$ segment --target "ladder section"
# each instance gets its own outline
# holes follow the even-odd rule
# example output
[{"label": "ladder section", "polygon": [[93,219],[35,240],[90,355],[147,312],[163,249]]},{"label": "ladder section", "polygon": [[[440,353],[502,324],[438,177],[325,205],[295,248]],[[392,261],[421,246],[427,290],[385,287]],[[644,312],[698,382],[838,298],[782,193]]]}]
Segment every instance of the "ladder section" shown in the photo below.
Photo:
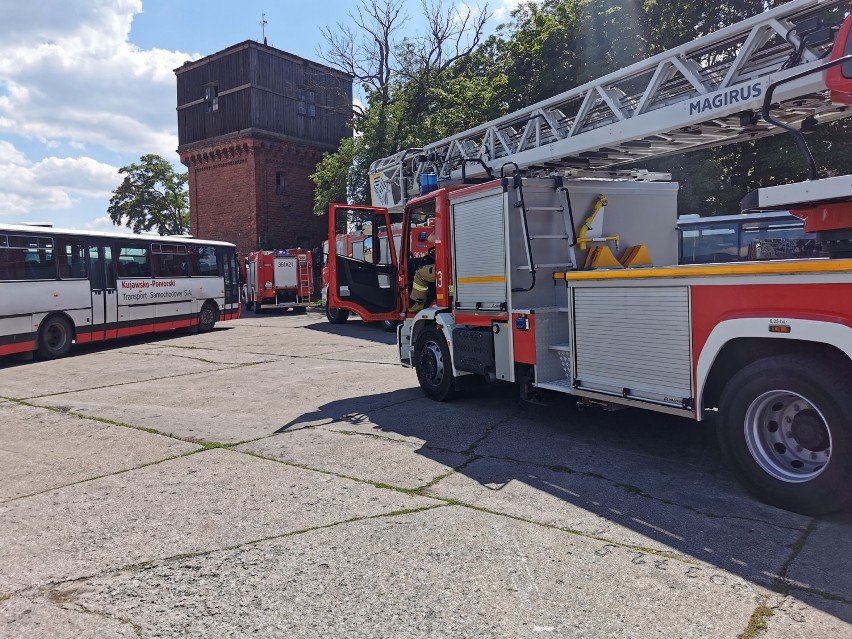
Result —
[{"label": "ladder section", "polygon": [[555,189],[555,199],[552,191],[544,193],[544,199],[540,193],[526,191],[526,195],[520,179],[515,179],[514,195],[515,199],[514,207],[520,218],[520,225],[526,240],[525,247],[526,263],[515,266],[516,270],[531,273],[540,269],[559,268],[576,269],[574,253],[571,249],[575,241],[573,226],[569,218],[568,201],[563,189]]},{"label": "ladder section", "polygon": [[297,258],[298,280],[299,284],[297,292],[297,302],[309,301],[312,284],[310,266],[308,263],[306,254],[300,253]]},{"label": "ladder section", "polygon": [[[829,8],[849,8],[850,0],[793,0],[788,3],[488,123],[418,149],[409,149],[373,163],[370,170],[373,205],[401,207],[408,198],[419,194],[419,175],[434,172],[440,181],[459,180],[463,163],[469,175],[477,175],[477,165],[469,160],[482,161],[496,173],[508,161],[526,170],[552,172],[567,169],[597,170],[625,166],[652,158],[768,136],[782,131],[758,118],[768,84],[816,66],[832,47],[835,31],[822,28],[821,18]],[[795,125],[808,118],[810,124],[848,116],[842,106],[831,106],[822,74],[815,73],[785,85],[775,93],[782,119]]]}]

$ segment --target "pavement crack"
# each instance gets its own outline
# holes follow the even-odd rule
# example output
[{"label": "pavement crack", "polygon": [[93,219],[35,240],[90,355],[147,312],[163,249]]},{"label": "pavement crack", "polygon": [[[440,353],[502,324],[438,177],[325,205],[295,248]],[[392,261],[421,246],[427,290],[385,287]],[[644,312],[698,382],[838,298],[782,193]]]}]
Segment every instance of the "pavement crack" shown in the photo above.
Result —
[{"label": "pavement crack", "polygon": [[[76,591],[72,589],[64,591],[54,587],[45,587],[41,589],[46,599],[52,604],[59,607],[64,610],[76,612],[91,615],[118,622],[124,625],[129,625],[136,636],[143,637],[142,627],[127,618],[99,610],[95,610],[79,603],[76,599]],[[27,598],[33,603],[35,603],[31,598]]]},{"label": "pavement crack", "polygon": [[30,400],[39,399],[89,391],[107,389],[155,381],[157,382],[165,380],[207,374],[239,368],[274,362],[276,360],[267,360],[269,361],[247,363],[232,365],[226,365],[208,370],[173,374],[160,377],[107,384],[91,387],[48,393],[20,398],[0,397],[0,399],[8,399],[14,401]]},{"label": "pavement crack", "polygon": [[157,465],[192,455],[210,449],[206,448],[200,448],[197,450],[188,452],[145,463],[140,465],[107,473],[52,487],[39,491],[2,500],[0,500],[0,504],[7,504],[60,490],[110,477],[117,476]]},{"label": "pavement crack", "polygon": [[773,581],[773,589],[783,594],[788,594],[790,589],[796,585],[788,579],[788,573],[793,563],[803,549],[809,537],[815,529],[817,523],[816,519],[811,519],[808,525],[795,542],[791,546],[791,552],[780,568],[776,577]]},{"label": "pavement crack", "polygon": [[40,409],[72,416],[82,420],[92,421],[108,425],[135,430],[165,437],[186,443],[196,444],[197,442],[176,436],[176,435],[157,430],[152,428],[130,424],[97,416],[85,415],[74,411],[67,407],[57,406],[48,406],[31,403],[28,399],[4,398],[13,403],[32,408]]},{"label": "pavement crack", "polygon": [[113,568],[109,568],[95,573],[56,581],[40,586],[45,592],[49,589],[57,590],[63,586],[84,583],[94,579],[148,569],[154,565],[210,556],[214,554],[237,550],[262,543],[284,539],[317,531],[330,529],[354,523],[423,512],[447,506],[442,503],[406,509],[400,509],[369,515],[356,516],[324,524],[320,524],[278,534],[261,537],[226,546],[191,552],[178,553],[164,557],[137,562]]},{"label": "pavement crack", "polygon": [[142,352],[137,354],[144,357],[157,357],[165,355],[171,357],[190,360],[197,361],[218,366],[225,366],[232,367],[241,366],[245,362],[219,362],[201,357],[175,354],[169,353],[165,354],[161,353],[152,353]]},{"label": "pavement crack", "polygon": [[506,417],[486,427],[484,433],[477,439],[473,441],[470,446],[462,453],[468,455],[474,455],[477,449],[483,442],[489,438],[493,431],[503,424],[507,423],[522,413],[522,408],[518,407]]},{"label": "pavement crack", "polygon": [[753,612],[744,630],[737,637],[737,639],[754,639],[760,634],[768,628],[768,624],[766,620],[774,614],[773,609],[768,606],[766,602],[766,598],[761,598],[760,602]]}]

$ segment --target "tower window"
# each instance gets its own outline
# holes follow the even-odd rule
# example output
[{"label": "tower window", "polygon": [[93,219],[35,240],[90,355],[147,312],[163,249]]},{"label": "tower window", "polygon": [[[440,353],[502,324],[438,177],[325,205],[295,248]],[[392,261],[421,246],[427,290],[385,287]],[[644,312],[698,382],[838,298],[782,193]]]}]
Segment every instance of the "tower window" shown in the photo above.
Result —
[{"label": "tower window", "polygon": [[312,118],[316,117],[316,107],[315,103],[316,99],[316,93],[312,90],[298,89],[298,95],[297,114]]},{"label": "tower window", "polygon": [[281,194],[286,192],[286,174],[280,171],[276,173],[276,193]]},{"label": "tower window", "polygon": [[205,109],[207,113],[218,111],[218,86],[214,85],[209,85],[204,87],[204,93]]}]

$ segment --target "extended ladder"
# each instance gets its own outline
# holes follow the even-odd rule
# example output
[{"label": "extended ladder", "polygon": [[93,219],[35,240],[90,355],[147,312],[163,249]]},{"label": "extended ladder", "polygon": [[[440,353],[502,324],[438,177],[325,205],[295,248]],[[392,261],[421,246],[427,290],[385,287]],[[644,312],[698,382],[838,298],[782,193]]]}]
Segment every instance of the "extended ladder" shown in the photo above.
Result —
[{"label": "extended ladder", "polygon": [[[440,181],[459,180],[463,170],[469,175],[484,174],[480,162],[496,172],[509,161],[527,171],[556,172],[568,169],[614,169],[656,157],[778,134],[781,130],[760,120],[759,114],[767,85],[818,65],[831,48],[836,30],[822,20],[829,9],[850,10],[850,0],[793,0],[788,3],[498,119],[418,149],[409,149],[372,163],[370,180],[373,205],[397,208],[418,194],[419,175],[434,172]],[[814,73],[784,85],[775,95],[785,121],[806,126],[847,116],[846,109],[830,104],[822,74]]]}]

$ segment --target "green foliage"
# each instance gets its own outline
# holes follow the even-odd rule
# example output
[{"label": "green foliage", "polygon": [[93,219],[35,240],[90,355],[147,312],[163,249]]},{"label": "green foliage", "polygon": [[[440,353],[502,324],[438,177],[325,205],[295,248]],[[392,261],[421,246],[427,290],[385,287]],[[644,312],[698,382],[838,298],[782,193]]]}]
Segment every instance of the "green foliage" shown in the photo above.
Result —
[{"label": "green foliage", "polygon": [[342,140],[338,152],[330,153],[324,153],[314,172],[310,177],[315,182],[314,201],[314,213],[321,216],[327,212],[329,203],[347,201],[348,189],[348,180],[353,169],[358,142],[354,138]]},{"label": "green foliage", "polygon": [[170,163],[159,155],[148,154],[140,157],[140,162],[121,168],[118,172],[125,175],[122,182],[112,195],[108,209],[109,216],[116,226],[125,225],[136,233],[147,232],[155,230],[161,235],[178,235],[186,233],[189,227],[188,194],[186,187],[188,173],[176,173]]},{"label": "green foliage", "polygon": [[[366,95],[366,108],[352,120],[358,138],[345,142],[338,153],[326,155],[314,176],[318,186],[314,212],[323,214],[330,200],[345,198],[354,203],[368,203],[368,168],[371,162],[406,148],[424,146],[550,97],[784,3],[784,0],[636,0],[527,0],[516,8],[509,23],[498,27],[496,34],[458,55],[442,56],[440,48],[424,46],[431,36],[410,38],[394,44],[389,37],[381,61],[394,60],[394,68],[387,64],[378,73],[364,77],[360,83]],[[739,211],[741,197],[755,188],[804,179],[805,164],[789,135],[778,135],[769,138],[647,161],[634,167],[669,172],[680,185],[679,208],[682,213],[727,214]],[[808,137],[821,174],[847,173],[852,157],[852,122],[844,120],[822,125]],[[367,15],[400,17],[380,10],[384,1],[394,8],[402,6],[397,0],[360,0]],[[440,26],[440,19],[429,24]]]}]

